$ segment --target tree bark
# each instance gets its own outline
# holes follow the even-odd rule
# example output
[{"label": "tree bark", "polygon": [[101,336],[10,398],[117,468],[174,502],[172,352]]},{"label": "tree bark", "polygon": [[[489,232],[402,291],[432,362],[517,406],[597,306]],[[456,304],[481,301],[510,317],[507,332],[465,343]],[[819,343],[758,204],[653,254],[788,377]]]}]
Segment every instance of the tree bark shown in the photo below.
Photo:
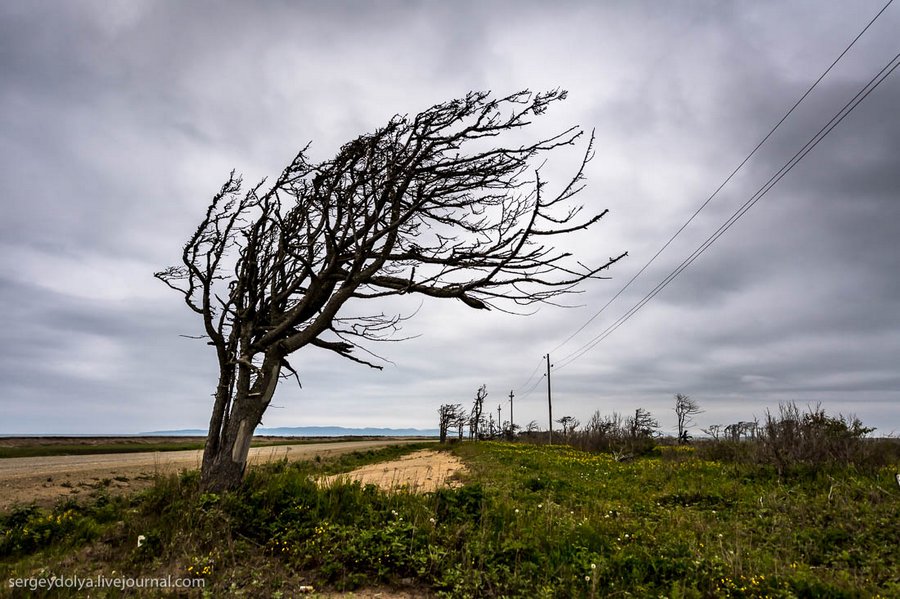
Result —
[{"label": "tree bark", "polygon": [[220,406],[219,393],[223,392],[224,385],[221,380],[217,391],[216,408],[223,408],[222,415],[217,416],[215,409],[208,434],[201,471],[201,489],[210,492],[221,492],[233,489],[239,486],[243,478],[253,434],[273,396],[279,379],[281,356],[271,352],[265,359],[254,384],[247,389],[242,390],[239,384],[230,402],[225,402]]}]

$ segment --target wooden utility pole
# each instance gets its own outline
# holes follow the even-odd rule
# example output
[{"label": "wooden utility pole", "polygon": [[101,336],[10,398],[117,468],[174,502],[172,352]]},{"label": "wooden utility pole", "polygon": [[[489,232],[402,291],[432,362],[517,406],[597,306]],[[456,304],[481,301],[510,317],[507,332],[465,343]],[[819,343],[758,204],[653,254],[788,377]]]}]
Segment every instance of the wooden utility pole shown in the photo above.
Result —
[{"label": "wooden utility pole", "polygon": [[502,403],[498,405],[498,430],[502,435],[502,422],[501,413]]},{"label": "wooden utility pole", "polygon": [[510,431],[513,432],[514,421],[513,418],[513,402],[514,394],[512,390],[511,390],[509,395],[510,401]]},{"label": "wooden utility pole", "polygon": [[552,445],[552,426],[553,422],[552,413],[551,382],[551,366],[549,353],[546,357],[547,363],[547,391],[548,401],[549,423],[549,432],[548,436],[550,445]]}]

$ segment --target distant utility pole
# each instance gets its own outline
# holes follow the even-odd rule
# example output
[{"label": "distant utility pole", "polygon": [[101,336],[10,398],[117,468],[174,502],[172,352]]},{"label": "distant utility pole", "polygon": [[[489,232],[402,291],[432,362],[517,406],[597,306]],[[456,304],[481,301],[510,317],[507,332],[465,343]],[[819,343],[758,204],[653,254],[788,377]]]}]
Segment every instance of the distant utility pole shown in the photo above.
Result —
[{"label": "distant utility pole", "polygon": [[509,395],[510,399],[510,430],[512,431],[514,425],[513,414],[513,402],[514,394],[512,390],[511,390]]},{"label": "distant utility pole", "polygon": [[551,366],[549,353],[546,355],[547,365],[547,392],[548,400],[549,422],[549,432],[548,436],[550,445],[552,445],[552,425],[553,421],[552,414],[551,383]]},{"label": "distant utility pole", "polygon": [[498,404],[498,430],[502,432],[502,423],[501,412],[502,404]]}]

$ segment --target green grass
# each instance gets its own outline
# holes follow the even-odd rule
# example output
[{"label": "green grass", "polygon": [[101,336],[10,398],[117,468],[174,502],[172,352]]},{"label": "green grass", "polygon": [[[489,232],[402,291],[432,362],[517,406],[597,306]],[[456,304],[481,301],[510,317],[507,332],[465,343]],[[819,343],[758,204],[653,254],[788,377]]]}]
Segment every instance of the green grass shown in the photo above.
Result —
[{"label": "green grass", "polygon": [[[346,455],[334,460],[276,464],[251,471],[240,490],[222,495],[198,492],[196,472],[159,479],[154,487],[133,498],[111,498],[101,494],[85,504],[67,503],[51,511],[24,507],[0,517],[0,581],[37,572],[92,575],[114,571],[132,576],[200,576],[207,580],[206,590],[194,596],[288,597],[302,585],[348,590],[376,585],[413,586],[415,593],[452,597],[900,597],[900,544],[896,535],[900,496],[892,468],[863,474],[845,466],[778,477],[773,468],[702,460],[689,448],[665,448],[653,455],[622,463],[605,454],[588,454],[565,447],[483,442],[452,446],[471,468],[463,487],[420,496],[407,493],[386,494],[369,485],[341,484],[319,489],[310,478],[396,457],[419,447],[406,446]],[[134,542],[140,534],[146,538],[140,549]]]},{"label": "green grass", "polygon": [[[535,552],[543,563],[536,574],[550,588],[566,587],[575,594],[603,596],[620,591],[641,595],[692,596],[847,596],[900,595],[900,542],[895,533],[900,497],[890,469],[870,477],[845,469],[787,480],[777,478],[771,469],[705,461],[693,458],[690,448],[667,448],[663,455],[619,464],[607,454],[592,455],[561,447],[552,448],[516,445],[470,446],[461,447],[502,517],[493,523],[495,547],[512,539]],[[572,581],[584,579],[581,588]],[[500,531],[501,519],[508,527]]]}]

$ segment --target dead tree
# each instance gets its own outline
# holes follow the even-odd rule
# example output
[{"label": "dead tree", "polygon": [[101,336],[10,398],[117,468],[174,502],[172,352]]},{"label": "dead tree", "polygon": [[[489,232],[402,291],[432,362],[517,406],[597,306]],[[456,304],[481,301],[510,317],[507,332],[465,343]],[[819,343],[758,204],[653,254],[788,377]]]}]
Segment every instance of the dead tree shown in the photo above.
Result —
[{"label": "dead tree", "polygon": [[456,427],[459,421],[464,418],[464,412],[461,404],[442,404],[438,410],[439,418],[439,427],[440,443],[446,443],[448,432],[452,427]]},{"label": "dead tree", "polygon": [[624,426],[626,433],[625,445],[630,453],[625,458],[629,459],[635,455],[641,455],[651,450],[655,444],[655,437],[659,428],[659,424],[657,420],[653,418],[650,412],[641,408],[637,408],[632,416],[625,419]]},{"label": "dead tree", "polygon": [[758,421],[754,420],[755,421],[739,421],[739,422],[727,425],[724,429],[724,433],[731,441],[736,442],[740,441],[743,439],[755,439],[759,428]]},{"label": "dead tree", "polygon": [[723,426],[720,424],[713,424],[705,429],[701,429],[705,434],[713,438],[714,441],[719,441],[720,437],[722,433]]},{"label": "dead tree", "polygon": [[483,409],[484,401],[488,394],[486,390],[486,385],[482,385],[477,391],[469,417],[470,438],[477,441],[485,435]]},{"label": "dead tree", "polygon": [[628,433],[631,438],[651,438],[655,435],[656,431],[659,427],[658,421],[652,417],[650,412],[641,408],[637,408],[633,417],[628,417],[625,421],[625,425],[627,429]]},{"label": "dead tree", "polygon": [[180,263],[155,275],[178,293],[202,321],[202,337],[215,350],[219,372],[202,464],[201,485],[209,490],[234,488],[242,479],[251,439],[282,378],[300,376],[288,360],[297,350],[312,346],[379,369],[374,354],[359,355],[360,342],[392,338],[403,318],[382,313],[377,307],[379,297],[408,294],[460,301],[474,309],[505,308],[551,301],[594,278],[626,254],[586,266],[555,246],[554,238],[593,227],[607,211],[586,214],[570,200],[583,188],[583,170],[592,156],[592,136],[571,178],[550,194],[538,162],[555,149],[576,145],[583,134],[577,126],[527,144],[504,143],[504,134],[520,131],[566,93],[557,89],[546,93],[520,92],[498,99],[482,91],[432,107],[414,116],[395,116],[384,127],[345,144],[333,159],[312,163],[304,147],[270,185],[263,181],[242,192],[242,179],[232,173],[208,206],[200,224],[185,244]]},{"label": "dead tree", "polygon": [[571,416],[565,416],[555,421],[562,426],[564,437],[567,441],[571,433],[573,433],[580,423],[577,419]]},{"label": "dead tree", "polygon": [[697,414],[702,413],[698,403],[693,399],[686,395],[679,393],[675,395],[675,405],[674,409],[677,418],[678,438],[678,443],[688,443],[690,438],[688,432],[688,428],[693,422],[692,416]]}]

